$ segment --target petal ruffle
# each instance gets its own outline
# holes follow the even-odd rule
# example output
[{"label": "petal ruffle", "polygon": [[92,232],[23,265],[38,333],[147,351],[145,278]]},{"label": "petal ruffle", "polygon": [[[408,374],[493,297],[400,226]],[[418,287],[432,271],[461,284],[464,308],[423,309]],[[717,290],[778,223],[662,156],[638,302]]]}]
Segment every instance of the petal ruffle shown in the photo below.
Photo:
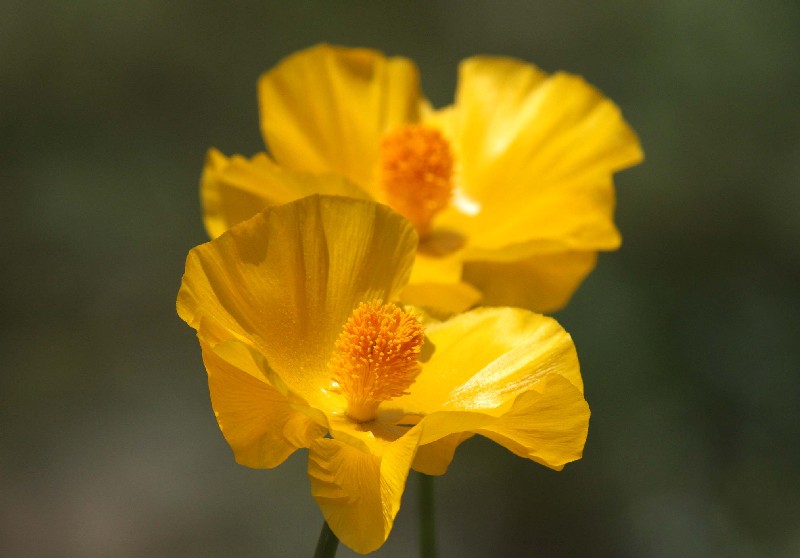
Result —
[{"label": "petal ruffle", "polygon": [[553,374],[544,378],[542,384],[518,397],[509,411],[490,424],[477,431],[481,435],[488,437],[521,457],[527,458],[559,471],[565,464],[581,458],[587,435],[590,412],[589,408],[581,392],[571,383],[562,376]]},{"label": "petal ruffle", "polygon": [[614,194],[610,175],[642,160],[642,152],[635,134],[622,118],[618,107],[580,77],[559,73],[550,76],[533,66],[507,58],[476,57],[461,63],[455,109],[458,113],[452,139],[459,157],[459,189],[478,211],[471,215],[453,209],[440,215],[438,224],[470,235],[470,246],[489,250],[537,239],[553,239],[576,249],[611,249],[618,245],[618,236],[613,225]]},{"label": "petal ruffle", "polygon": [[310,446],[308,468],[312,494],[331,529],[342,542],[355,551],[364,554],[374,551],[384,543],[392,528],[395,517],[399,509],[408,473],[418,445],[420,433],[419,429],[413,429],[401,437],[385,445],[382,454],[375,454],[336,439],[318,439]]},{"label": "petal ruffle", "polygon": [[392,406],[412,414],[426,415],[440,411],[480,411],[495,416],[504,414],[518,395],[533,388],[546,375],[554,373],[563,376],[581,392],[583,386],[576,352],[570,336],[554,319],[516,308],[481,308],[457,316],[445,322],[430,325],[425,332],[436,349],[411,388],[410,394],[394,400]]},{"label": "petal ruffle", "polygon": [[416,471],[424,474],[437,476],[445,474],[454,455],[457,448],[460,444],[474,435],[473,433],[465,432],[457,432],[443,437],[443,438],[419,447],[413,463],[412,468]]},{"label": "petal ruffle", "polygon": [[189,254],[177,304],[179,315],[211,345],[229,339],[239,339],[254,347],[290,390],[317,408],[327,409],[342,402],[324,390],[330,383],[326,366],[341,327],[358,303],[375,299],[394,300],[407,280],[413,260],[417,238],[412,226],[399,215],[376,203],[339,197],[311,196],[292,203],[271,208],[242,223],[216,239],[193,249]]},{"label": "petal ruffle", "polygon": [[210,149],[207,154],[200,185],[205,227],[210,237],[215,238],[233,226],[248,219],[268,206],[283,204],[314,194],[340,195],[368,200],[367,194],[339,175],[312,175],[293,171],[279,166],[262,152],[248,160],[238,154],[228,158],[216,149]]},{"label": "petal ruffle", "polygon": [[425,103],[420,92],[418,72],[413,63],[405,58],[387,58],[374,50],[337,47],[321,44],[291,55],[261,77],[258,83],[262,133],[269,150],[280,164],[296,170],[319,174],[334,172],[343,175],[365,189],[370,189],[378,156],[380,137],[386,132],[405,123],[417,121]]},{"label": "petal ruffle", "polygon": [[267,367],[266,363],[243,344],[236,341],[224,342],[213,348],[201,340],[204,361],[207,372],[212,406],[222,433],[233,451],[237,462],[248,467],[261,468],[272,468],[279,465],[298,448],[308,447],[314,439],[325,435],[326,428],[290,404],[286,397],[270,384],[263,372]]},{"label": "petal ruffle", "polygon": [[564,377],[558,374],[549,374],[540,378],[538,382],[528,390],[519,394],[501,414],[482,412],[437,412],[423,418],[417,427],[423,431],[418,452],[420,469],[431,474],[443,474],[452,459],[456,446],[472,434],[479,434],[489,438],[522,457],[527,458],[559,471],[566,464],[581,457],[587,434],[590,411],[581,391]]},{"label": "petal ruffle", "polygon": [[[392,406],[408,414],[423,417],[417,426],[424,432],[413,468],[427,474],[444,475],[458,445],[475,433],[492,438],[518,454],[557,469],[580,456],[588,427],[588,407],[582,395],[583,386],[576,353],[570,336],[553,319],[516,308],[480,308],[430,326],[426,333],[435,350],[407,395],[392,402]],[[564,413],[563,431],[547,417],[559,413]],[[518,432],[520,415],[530,424],[531,431]],[[551,395],[564,391],[562,383],[571,387],[567,397],[552,399]],[[562,400],[565,409],[552,408]]]},{"label": "petal ruffle", "polygon": [[586,276],[594,269],[597,258],[597,252],[570,251],[538,255],[514,261],[482,261],[466,262],[464,268],[464,280],[477,287],[483,295],[482,304],[489,306],[518,306],[545,313],[553,312],[563,307]]}]

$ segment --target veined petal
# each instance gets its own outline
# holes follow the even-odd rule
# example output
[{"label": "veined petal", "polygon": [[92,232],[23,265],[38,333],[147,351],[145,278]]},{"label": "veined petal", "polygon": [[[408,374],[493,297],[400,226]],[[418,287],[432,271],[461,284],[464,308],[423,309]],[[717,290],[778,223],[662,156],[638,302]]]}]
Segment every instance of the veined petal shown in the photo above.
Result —
[{"label": "veined petal", "polygon": [[204,361],[207,372],[212,406],[222,433],[233,451],[237,462],[243,465],[256,468],[273,468],[280,464],[298,448],[309,446],[315,438],[323,437],[326,429],[307,414],[299,411],[288,401],[286,397],[271,385],[264,374],[268,364],[239,341],[227,341],[212,347],[201,340]]},{"label": "veined petal", "polygon": [[409,222],[386,207],[376,203],[339,197],[313,196],[265,210],[214,240],[193,249],[189,254],[177,304],[179,315],[212,345],[228,339],[242,339],[264,356],[272,369],[289,388],[317,408],[329,409],[342,401],[325,390],[331,383],[326,366],[342,326],[358,303],[375,299],[394,300],[407,280],[416,248],[417,236]]},{"label": "veined petal", "polygon": [[[229,159],[217,150],[212,148],[207,153],[200,184],[200,191],[204,225],[209,236],[214,239],[235,224],[248,219],[268,205],[262,191],[254,185],[261,181],[258,176],[257,157],[250,161],[236,155]],[[234,167],[237,171],[236,178],[231,177]]]},{"label": "veined petal", "polygon": [[380,138],[384,133],[405,123],[417,121],[424,102],[420,92],[418,72],[413,63],[405,58],[387,58],[374,50],[337,47],[321,44],[291,55],[261,77],[259,83],[259,95],[262,133],[271,153],[279,163],[293,169],[313,173],[339,173],[365,189],[370,188],[377,160]]},{"label": "veined petal", "polygon": [[430,325],[425,333],[436,349],[411,388],[409,394],[394,401],[392,405],[409,413],[425,415],[440,411],[479,411],[497,416],[505,412],[516,396],[535,387],[545,375],[555,373],[563,376],[582,392],[582,384],[576,352],[570,336],[554,319],[515,308],[481,308],[457,316],[445,322]]},{"label": "veined petal", "polygon": [[545,377],[535,391],[528,391],[518,397],[509,411],[492,423],[480,429],[478,433],[495,441],[519,456],[530,459],[554,469],[559,470],[567,463],[581,458],[588,430],[590,411],[582,393],[563,376],[552,374]]},{"label": "veined petal", "polygon": [[622,118],[618,107],[580,77],[559,73],[550,76],[533,66],[507,58],[476,57],[461,63],[455,110],[459,112],[452,140],[459,157],[460,189],[478,210],[470,214],[454,209],[438,216],[440,225],[462,232],[469,231],[471,245],[487,250],[536,239],[560,239],[575,249],[610,249],[618,243],[612,221],[614,201],[611,174],[642,161],[642,152],[635,134]]},{"label": "veined petal", "polygon": [[364,554],[374,551],[383,544],[391,531],[396,514],[399,510],[407,476],[419,442],[420,429],[413,429],[400,438],[385,445],[381,454],[370,452],[337,439],[318,439],[310,446],[308,469],[312,493],[331,529],[342,542],[355,551]]},{"label": "veined petal", "polygon": [[445,474],[454,456],[455,451],[460,444],[475,434],[468,432],[457,432],[445,436],[435,441],[419,447],[413,463],[412,468],[416,471],[424,474],[437,476]]},{"label": "veined petal", "polygon": [[610,177],[600,177],[591,181],[591,185],[580,191],[568,188],[547,190],[535,195],[524,196],[519,199],[515,211],[502,214],[490,207],[476,218],[482,221],[480,227],[486,227],[470,238],[470,245],[464,251],[464,260],[511,260],[523,257],[563,251],[616,250],[621,243],[621,237],[613,221],[615,202],[615,191]]},{"label": "veined petal", "polygon": [[369,200],[369,195],[339,175],[313,175],[294,171],[278,166],[264,153],[257,154],[249,160],[239,155],[228,158],[216,149],[209,149],[201,180],[201,198],[206,229],[211,237],[215,238],[233,226],[248,219],[268,206],[283,204],[314,194],[339,195]]},{"label": "veined petal", "polygon": [[566,251],[525,257],[515,261],[476,261],[466,262],[464,268],[464,280],[477,287],[483,295],[482,304],[489,306],[505,306],[512,305],[531,309],[538,312],[549,313],[560,309],[568,302],[573,293],[595,266],[597,258],[597,252]]},{"label": "veined petal", "polygon": [[414,468],[430,474],[444,474],[458,445],[472,434],[479,434],[489,438],[522,457],[530,459],[559,471],[565,464],[581,457],[588,430],[589,408],[580,390],[562,375],[556,373],[543,375],[530,389],[518,394],[511,403],[501,413],[482,411],[478,412],[444,411],[425,416],[415,428],[423,430]]}]

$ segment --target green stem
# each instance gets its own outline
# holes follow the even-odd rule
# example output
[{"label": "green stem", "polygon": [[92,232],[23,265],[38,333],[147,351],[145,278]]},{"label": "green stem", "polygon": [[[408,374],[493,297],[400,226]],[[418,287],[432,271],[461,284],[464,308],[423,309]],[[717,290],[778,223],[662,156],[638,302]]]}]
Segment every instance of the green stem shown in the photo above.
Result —
[{"label": "green stem", "polygon": [[419,475],[420,507],[420,558],[437,558],[436,536],[434,510],[434,477],[420,473]]},{"label": "green stem", "polygon": [[339,541],[335,534],[331,530],[327,522],[324,522],[320,534],[314,556],[314,558],[333,558],[335,555],[338,547]]}]

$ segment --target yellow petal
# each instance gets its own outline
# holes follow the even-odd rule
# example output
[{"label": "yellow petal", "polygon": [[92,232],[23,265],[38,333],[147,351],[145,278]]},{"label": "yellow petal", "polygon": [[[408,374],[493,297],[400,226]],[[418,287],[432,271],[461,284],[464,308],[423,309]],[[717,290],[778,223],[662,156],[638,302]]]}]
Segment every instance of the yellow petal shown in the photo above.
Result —
[{"label": "yellow petal", "polygon": [[424,308],[429,315],[438,319],[445,319],[456,313],[462,312],[476,305],[481,299],[481,293],[469,284],[461,282],[450,284],[427,283],[407,285],[401,294],[400,299],[403,303]]},{"label": "yellow petal", "polygon": [[423,417],[418,426],[423,429],[421,445],[413,468],[431,474],[443,474],[453,457],[456,447],[473,433],[480,433],[507,413],[512,412],[517,399],[526,393],[544,389],[549,384],[543,380],[552,375],[562,377],[581,396],[583,387],[577,356],[570,335],[553,319],[516,308],[480,308],[428,327],[427,336],[436,349],[407,395],[393,401],[391,406]]},{"label": "yellow petal", "polygon": [[201,180],[201,198],[204,214],[204,222],[210,237],[215,238],[233,226],[248,219],[268,206],[283,204],[313,194],[326,194],[368,199],[367,194],[342,177],[334,175],[316,176],[289,170],[276,165],[265,153],[259,153],[249,160],[236,154],[229,159],[216,149],[209,149]]},{"label": "yellow petal", "polygon": [[514,402],[512,409],[492,423],[480,429],[478,433],[495,441],[519,456],[530,459],[557,470],[561,469],[563,465],[581,458],[588,430],[590,410],[580,391],[564,377],[555,374],[545,377],[536,391],[529,391],[520,395]]},{"label": "yellow petal", "polygon": [[596,252],[571,251],[558,253],[538,255],[508,262],[486,261],[467,262],[464,267],[464,280],[475,286],[482,294],[482,304],[489,306],[502,306],[513,305],[545,313],[553,312],[563,307],[583,280],[594,268],[597,258]]},{"label": "yellow petal", "polygon": [[582,384],[576,352],[570,336],[554,319],[515,308],[480,308],[428,327],[426,334],[436,349],[407,395],[393,401],[393,406],[411,413],[428,414],[440,411],[482,411],[495,416],[504,413],[517,395],[534,387],[545,375],[555,373],[563,376],[581,391]]},{"label": "yellow petal", "polygon": [[201,341],[204,362],[207,372],[212,406],[222,433],[233,451],[237,462],[243,465],[256,468],[272,468],[280,464],[298,448],[309,446],[313,440],[325,435],[325,428],[292,406],[284,395],[271,386],[263,372],[267,367],[266,362],[240,342],[230,341],[212,347]]},{"label": "yellow petal", "polygon": [[295,202],[267,209],[215,239],[192,250],[189,254],[177,304],[179,315],[211,345],[229,339],[241,339],[256,349],[289,389],[317,408],[329,409],[339,398],[324,391],[331,383],[326,366],[342,326],[359,302],[379,299],[394,300],[407,280],[416,247],[416,233],[407,221],[386,207],[376,203],[339,197],[313,196]]},{"label": "yellow petal", "polygon": [[423,101],[420,91],[418,73],[412,62],[404,58],[388,58],[373,50],[336,47],[322,44],[293,54],[262,76],[259,82],[259,96],[262,132],[270,151],[278,162],[293,169],[313,173],[339,173],[365,189],[370,187],[377,161],[380,136],[404,123],[417,121]]},{"label": "yellow petal", "polygon": [[464,441],[475,435],[467,432],[458,432],[443,437],[435,441],[419,447],[412,466],[414,470],[427,475],[442,475],[446,473],[450,463],[458,446]]},{"label": "yellow petal", "polygon": [[466,60],[461,64],[455,109],[458,113],[452,138],[459,160],[459,190],[472,209],[467,212],[458,210],[457,204],[449,211],[440,215],[438,224],[469,235],[470,245],[488,250],[537,239],[555,240],[573,249],[608,249],[617,247],[618,236],[612,222],[614,199],[611,174],[642,161],[642,152],[635,134],[623,119],[617,106],[579,77],[561,73],[550,76],[535,67],[512,59],[481,57]]},{"label": "yellow petal", "polygon": [[427,250],[427,243],[419,248],[409,282],[416,284],[445,283],[452,283],[460,281],[462,268],[462,257],[459,251],[443,254],[434,254]]},{"label": "yellow petal", "polygon": [[415,428],[422,430],[418,458],[413,465],[430,474],[442,474],[451,462],[456,446],[472,434],[479,434],[491,439],[518,455],[558,470],[566,464],[581,457],[588,430],[589,408],[580,390],[566,378],[558,374],[544,374],[530,389],[520,393],[499,413],[495,410],[487,410],[480,412],[444,411],[425,416]]},{"label": "yellow petal", "polygon": [[465,260],[511,260],[523,257],[567,251],[606,250],[616,250],[621,243],[621,237],[613,221],[615,202],[614,187],[609,177],[593,179],[590,186],[581,191],[569,188],[547,190],[520,198],[512,211],[510,206],[504,209],[487,207],[485,212],[477,217],[480,222],[478,233],[471,236],[470,243],[463,256]]},{"label": "yellow petal", "polygon": [[407,434],[384,446],[382,454],[375,454],[336,439],[318,439],[310,446],[308,469],[312,493],[329,525],[340,541],[355,551],[364,554],[374,551],[384,543],[392,528],[395,517],[400,507],[401,499],[409,469],[419,441],[420,430],[412,429]]},{"label": "yellow petal", "polygon": [[479,412],[449,411],[436,412],[422,418],[416,428],[422,431],[419,448],[413,465],[415,469],[428,474],[444,474],[459,444],[474,434],[480,434],[493,440],[520,456],[558,470],[565,464],[581,457],[586,438],[590,413],[580,389],[559,373],[541,375],[527,390],[517,394],[513,401],[499,409],[487,409]]},{"label": "yellow petal", "polygon": [[481,299],[481,293],[472,286],[461,281],[463,263],[461,251],[456,251],[438,255],[432,252],[438,247],[431,248],[431,242],[429,238],[418,250],[408,285],[401,294],[402,303],[423,307],[432,315],[442,319],[456,313],[462,312],[476,305]]}]

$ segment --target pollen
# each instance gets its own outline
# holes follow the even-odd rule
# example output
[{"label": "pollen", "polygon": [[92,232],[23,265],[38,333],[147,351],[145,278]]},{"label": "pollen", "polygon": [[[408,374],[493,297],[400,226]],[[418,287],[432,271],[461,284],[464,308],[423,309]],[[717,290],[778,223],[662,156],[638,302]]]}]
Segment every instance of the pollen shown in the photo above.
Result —
[{"label": "pollen", "polygon": [[384,304],[380,301],[371,301],[358,306],[344,325],[328,365],[333,382],[332,392],[342,394],[347,402],[346,414],[351,420],[362,423],[374,420],[380,403],[408,394],[408,390],[421,370],[419,357],[424,338],[424,329],[416,317],[405,312],[393,304]]},{"label": "pollen", "polygon": [[453,176],[454,160],[448,141],[437,129],[421,125],[407,125],[383,136],[380,146],[380,162],[381,184],[387,197],[387,204],[412,222],[423,239],[429,232],[432,218],[449,204],[453,188]]}]

